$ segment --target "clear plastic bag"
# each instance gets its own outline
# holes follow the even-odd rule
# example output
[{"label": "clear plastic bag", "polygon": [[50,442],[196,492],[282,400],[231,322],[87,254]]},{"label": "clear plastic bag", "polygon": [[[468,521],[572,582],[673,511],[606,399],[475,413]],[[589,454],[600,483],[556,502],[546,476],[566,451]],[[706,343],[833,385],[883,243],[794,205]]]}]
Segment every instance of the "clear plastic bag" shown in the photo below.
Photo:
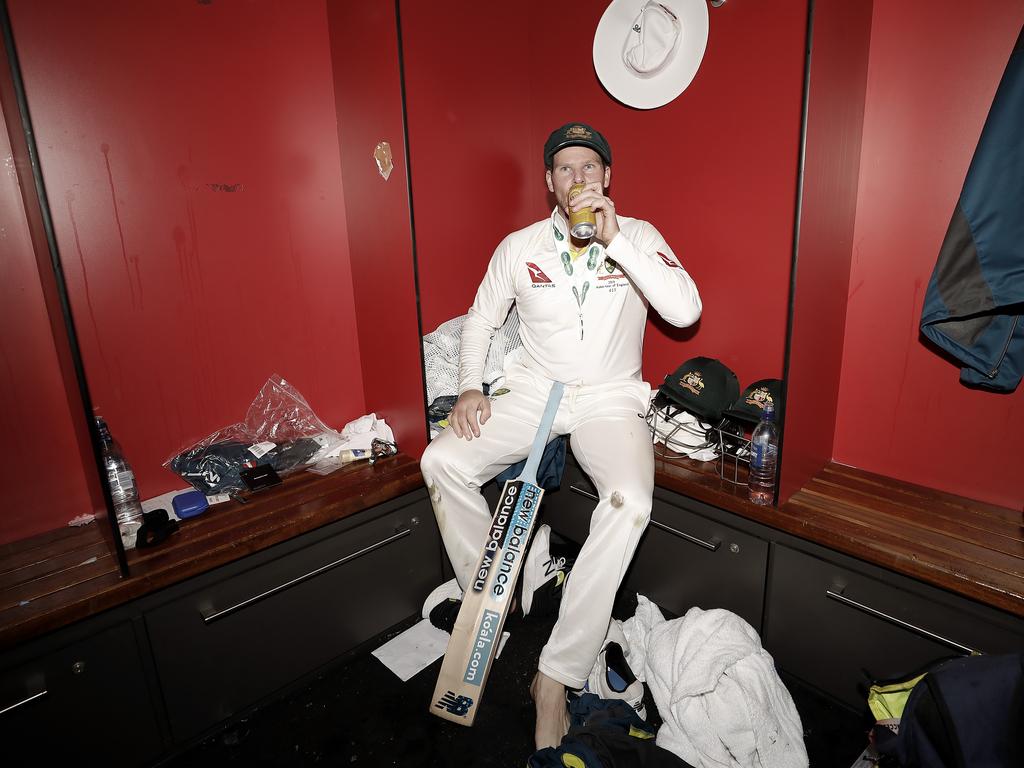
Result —
[{"label": "clear plastic bag", "polygon": [[164,465],[198,490],[207,495],[235,492],[246,488],[239,473],[245,468],[268,464],[281,476],[300,470],[327,445],[335,443],[340,436],[324,424],[299,392],[283,378],[275,374],[268,379],[248,408],[244,421],[222,428],[169,459]]},{"label": "clear plastic bag", "polygon": [[261,440],[279,443],[290,442],[298,439],[332,431],[320,420],[301,394],[287,381],[275,374],[263,386],[247,411],[244,424],[245,428],[249,434]]}]

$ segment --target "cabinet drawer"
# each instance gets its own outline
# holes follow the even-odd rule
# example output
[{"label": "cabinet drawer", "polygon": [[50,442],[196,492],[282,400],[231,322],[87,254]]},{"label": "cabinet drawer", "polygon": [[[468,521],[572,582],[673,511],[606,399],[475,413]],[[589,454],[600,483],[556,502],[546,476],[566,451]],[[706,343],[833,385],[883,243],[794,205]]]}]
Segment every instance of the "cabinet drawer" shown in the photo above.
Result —
[{"label": "cabinet drawer", "polygon": [[162,745],[132,626],[121,624],[33,660],[0,671],[0,738],[3,744],[3,763],[8,766],[55,765],[70,760],[110,765],[137,766],[156,756]]},{"label": "cabinet drawer", "polygon": [[626,580],[626,589],[644,595],[665,610],[681,616],[691,607],[727,609],[742,617],[757,631],[761,631],[767,563],[768,542],[656,497],[653,504],[651,521],[643,537]]},{"label": "cabinet drawer", "polygon": [[764,643],[780,667],[860,711],[866,704],[863,691],[857,689],[868,677],[883,678],[903,675],[937,659],[974,650],[993,654],[1024,649],[1024,622],[981,605],[935,590],[932,597],[925,588],[911,591],[891,582],[897,577],[889,576],[885,581],[777,544],[773,554],[769,588],[770,605]]},{"label": "cabinet drawer", "polygon": [[574,460],[570,459],[566,463],[560,487],[557,491],[546,493],[542,504],[541,521],[550,525],[552,529],[568,539],[582,545],[589,533],[591,518],[597,503],[597,492],[587,475],[581,470]]},{"label": "cabinet drawer", "polygon": [[321,666],[419,610],[426,594],[440,582],[440,562],[437,529],[425,494],[416,494],[414,499],[383,514],[369,510],[365,522],[210,585],[147,613],[146,619],[174,738],[187,739]]}]

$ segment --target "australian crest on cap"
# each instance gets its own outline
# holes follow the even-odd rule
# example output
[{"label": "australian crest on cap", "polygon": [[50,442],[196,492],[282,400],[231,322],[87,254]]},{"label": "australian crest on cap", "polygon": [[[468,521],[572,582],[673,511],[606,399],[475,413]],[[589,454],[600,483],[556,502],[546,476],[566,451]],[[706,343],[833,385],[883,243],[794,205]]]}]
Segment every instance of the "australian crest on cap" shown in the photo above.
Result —
[{"label": "australian crest on cap", "polygon": [[766,387],[758,387],[747,397],[745,402],[749,405],[753,405],[758,407],[763,410],[768,405],[773,405],[773,399],[771,394]]},{"label": "australian crest on cap", "polygon": [[592,138],[592,133],[586,127],[579,125],[573,125],[566,129],[565,135],[566,139],[588,139]]},{"label": "australian crest on cap", "polygon": [[680,385],[696,395],[700,395],[705,386],[703,379],[699,371],[688,371],[680,380]]}]

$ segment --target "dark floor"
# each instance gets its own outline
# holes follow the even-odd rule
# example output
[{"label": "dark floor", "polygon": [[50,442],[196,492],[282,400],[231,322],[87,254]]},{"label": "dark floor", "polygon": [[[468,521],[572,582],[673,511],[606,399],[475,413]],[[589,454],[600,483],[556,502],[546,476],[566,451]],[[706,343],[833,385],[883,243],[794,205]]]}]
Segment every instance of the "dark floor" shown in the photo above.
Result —
[{"label": "dark floor", "polygon": [[[399,766],[411,768],[434,766],[524,766],[533,750],[532,727],[534,712],[528,690],[539,652],[549,633],[555,617],[510,618],[506,628],[511,634],[500,659],[495,663],[475,725],[469,729],[429,715],[428,710],[440,660],[404,683],[367,651],[321,675],[301,689],[267,705],[163,765],[173,768],[232,765],[249,766]],[[851,768],[866,741],[861,718],[821,698],[786,677],[805,729],[805,741],[813,768]],[[414,623],[412,619],[382,636],[371,649]],[[647,703],[651,726],[661,724],[652,701]],[[620,606],[615,615],[628,619],[632,612],[624,613]]]}]

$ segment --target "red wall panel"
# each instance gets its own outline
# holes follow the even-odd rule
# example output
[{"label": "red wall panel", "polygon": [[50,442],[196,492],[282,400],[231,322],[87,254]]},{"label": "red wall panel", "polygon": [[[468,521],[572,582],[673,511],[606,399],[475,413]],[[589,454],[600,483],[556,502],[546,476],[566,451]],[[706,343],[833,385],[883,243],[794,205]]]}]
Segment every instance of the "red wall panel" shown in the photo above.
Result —
[{"label": "red wall panel", "polygon": [[[417,457],[426,445],[427,433],[413,257],[396,16],[393,2],[354,3],[343,0],[329,0],[328,9],[341,159],[347,188],[346,205],[362,376],[368,409],[387,419],[403,452]],[[376,145],[387,140],[392,150],[394,167],[387,181],[381,176],[373,156]]]},{"label": "red wall panel", "polygon": [[[473,14],[460,13],[458,1],[424,2],[400,2],[413,195],[415,209],[418,274],[423,330],[428,333],[445,321],[468,310],[493,250],[505,235],[543,217],[547,203],[540,140],[533,129],[531,73],[527,62],[531,53],[529,3],[496,5],[476,4]],[[501,34],[486,33],[500,25]]]},{"label": "red wall panel", "polygon": [[[0,154],[6,161],[0,184],[0,431],[5,435],[0,452],[0,465],[10,470],[0,490],[3,513],[0,517],[0,545],[67,525],[71,518],[100,509],[91,499],[81,457],[55,346],[14,162],[14,156],[5,121],[0,121]],[[3,104],[6,118],[21,127],[16,104]]]},{"label": "red wall panel", "polygon": [[1024,430],[1024,386],[1007,396],[960,386],[956,367],[924,344],[918,330],[924,292],[998,83],[1024,19],[1024,5],[1018,0],[965,3],[954,0],[906,0],[874,4],[856,227],[834,453],[836,460],[901,479],[1016,508],[1024,506],[1019,474],[1024,458],[1024,447],[1018,437]]},{"label": "red wall panel", "polygon": [[365,412],[362,380],[352,366],[360,354],[356,333],[326,13],[324,2],[275,2],[157,3],[12,0],[9,4],[50,202],[93,399],[135,466],[145,497],[182,484],[160,464],[175,452],[215,429],[239,420],[262,383],[275,372],[293,382],[327,423],[337,426]]},{"label": "red wall panel", "polygon": [[720,358],[736,371],[742,383],[782,373],[800,122],[806,2],[732,3],[710,10],[710,35],[704,61],[692,84],[676,100],[657,110],[643,111],[623,106],[602,89],[591,62],[594,32],[606,4],[539,1],[477,6],[466,15],[454,1],[426,3],[406,0],[401,5],[421,305],[425,331],[467,310],[494,247],[507,232],[547,216],[553,204],[545,189],[541,147],[551,129],[577,118],[592,123],[610,139],[614,157],[611,193],[620,213],[647,219],[660,229],[698,283],[706,309],[697,328],[680,331],[655,320],[648,329],[644,374],[655,386],[684,359],[701,353]]},{"label": "red wall panel", "polygon": [[783,502],[831,459],[841,372],[849,272],[856,211],[858,177],[871,20],[872,3],[841,0],[817,0],[814,11],[803,193],[792,323],[786,379],[786,406],[779,502]]}]

